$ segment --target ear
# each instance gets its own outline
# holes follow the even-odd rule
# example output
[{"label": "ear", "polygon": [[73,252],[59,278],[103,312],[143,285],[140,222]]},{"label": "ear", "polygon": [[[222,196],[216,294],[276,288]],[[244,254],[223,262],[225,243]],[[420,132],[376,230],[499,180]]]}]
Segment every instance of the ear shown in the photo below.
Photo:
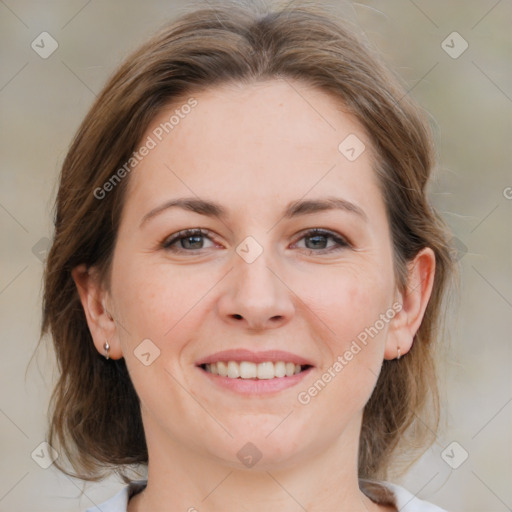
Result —
[{"label": "ear", "polygon": [[390,322],[386,344],[384,358],[390,360],[398,357],[398,348],[400,352],[400,356],[404,355],[411,349],[415,335],[421,324],[433,287],[435,271],[435,255],[432,249],[427,247],[421,250],[416,256],[413,261],[408,264],[408,282],[404,292],[397,292],[397,301],[402,305],[401,309]]},{"label": "ear", "polygon": [[100,354],[105,355],[105,350],[104,345],[107,340],[110,346],[109,355],[111,359],[118,359],[122,357],[122,353],[117,333],[117,327],[113,318],[109,311],[110,309],[108,305],[109,297],[108,293],[101,284],[97,271],[94,267],[87,268],[85,264],[73,268],[72,272],[72,276],[78,291],[95,347]]}]

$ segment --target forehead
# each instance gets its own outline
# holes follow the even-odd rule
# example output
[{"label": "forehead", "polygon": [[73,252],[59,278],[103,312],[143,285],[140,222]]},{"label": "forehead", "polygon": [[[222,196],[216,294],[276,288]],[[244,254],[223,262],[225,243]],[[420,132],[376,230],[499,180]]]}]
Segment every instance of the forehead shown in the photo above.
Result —
[{"label": "forehead", "polygon": [[[302,82],[288,79],[276,79],[268,81],[248,84],[236,83],[213,87],[180,99],[161,111],[152,121],[140,143],[151,139],[153,147],[134,169],[131,174],[128,197],[139,202],[153,203],[171,194],[207,196],[215,195],[219,198],[264,197],[288,194],[296,199],[310,192],[332,192],[333,187],[341,187],[349,195],[376,194],[377,189],[372,168],[372,151],[369,138],[356,118],[345,111],[342,103],[331,95]],[[366,148],[356,160],[350,160],[344,152],[346,139],[359,145],[354,149]]]},{"label": "forehead", "polygon": [[[211,88],[194,95],[197,104],[167,136],[183,149],[190,150],[188,156],[206,161],[209,152],[223,152],[235,157],[263,147],[274,156],[306,156],[309,162],[328,151],[331,156],[338,154],[338,145],[349,132],[358,134],[361,139],[367,139],[366,134],[357,119],[346,111],[342,102],[325,92],[303,82],[289,79],[276,79],[248,84],[232,83]],[[147,132],[157,130],[170,118],[169,114],[183,109],[191,97],[183,97],[155,118]],[[264,160],[267,153],[257,154],[258,160]]]}]

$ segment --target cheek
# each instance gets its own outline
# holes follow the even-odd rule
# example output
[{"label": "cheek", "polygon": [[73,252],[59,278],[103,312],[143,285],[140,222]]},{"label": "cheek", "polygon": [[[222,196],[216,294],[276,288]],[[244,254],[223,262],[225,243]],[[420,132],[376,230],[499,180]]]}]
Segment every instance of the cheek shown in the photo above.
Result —
[{"label": "cheek", "polygon": [[169,264],[159,264],[148,262],[143,254],[139,259],[119,258],[113,270],[112,281],[112,289],[117,312],[122,325],[118,332],[123,354],[131,377],[140,399],[147,410],[156,411],[162,408],[161,394],[154,391],[166,389],[169,397],[177,397],[181,388],[171,376],[181,374],[184,352],[191,339],[196,334],[199,321],[198,315],[202,304],[201,299],[213,284],[207,283],[200,286],[201,276],[196,274],[188,278],[180,267],[171,268]]},{"label": "cheek", "polygon": [[169,267],[150,263],[144,257],[131,259],[120,256],[114,262],[112,281],[112,290],[117,313],[123,325],[121,336],[131,344],[138,343],[143,339],[148,338],[152,339],[160,346],[167,336],[198,300],[197,296],[199,292],[193,282],[180,278],[180,268],[170,271]]},{"label": "cheek", "polygon": [[189,266],[176,265],[166,261],[151,261],[147,255],[143,254],[138,258],[119,257],[113,270],[112,289],[117,312],[123,327],[118,330],[122,347],[128,364],[132,353],[143,340],[148,338],[156,344],[163,356],[160,361],[167,360],[166,366],[170,368],[182,363],[183,352],[195,337],[204,337],[199,328],[204,322],[205,316],[214,307],[211,303],[215,295],[215,289],[225,272],[207,265],[194,269]]},{"label": "cheek", "polygon": [[[376,279],[356,279],[345,283],[346,290],[343,296],[343,307],[338,312],[338,327],[352,339],[357,337],[364,329],[373,325],[385,311],[391,307],[392,290]],[[345,331],[344,326],[348,329]]]},{"label": "cheek", "polygon": [[393,291],[393,280],[389,276],[389,272],[379,268],[369,269],[356,265],[348,266],[337,269],[330,269],[304,280],[302,289],[305,303],[323,322],[322,339],[331,339],[331,345],[337,349],[342,349],[364,329],[374,324],[392,305]]},{"label": "cheek", "polygon": [[[309,294],[309,304],[321,321],[317,322],[319,330],[318,338],[323,345],[325,353],[324,363],[317,388],[322,390],[322,397],[318,403],[324,402],[326,408],[331,403],[343,404],[344,412],[340,410],[340,414],[344,414],[349,410],[355,411],[361,409],[369,398],[376,382],[382,364],[389,321],[395,315],[392,308],[393,290],[393,280],[387,274],[365,273],[346,270],[337,274],[331,274],[330,279],[325,281],[325,286],[315,294]],[[324,383],[327,390],[323,392]],[[316,390],[311,390],[314,395]]]}]

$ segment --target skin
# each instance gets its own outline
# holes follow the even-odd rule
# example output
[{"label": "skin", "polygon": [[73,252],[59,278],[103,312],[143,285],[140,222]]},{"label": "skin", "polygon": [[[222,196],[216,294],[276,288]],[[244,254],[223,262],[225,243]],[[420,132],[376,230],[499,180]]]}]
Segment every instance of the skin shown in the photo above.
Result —
[{"label": "skin", "polygon": [[[383,360],[406,355],[421,322],[432,289],[435,261],[431,248],[423,249],[409,266],[409,284],[404,294],[398,290],[393,273],[393,253],[383,198],[377,186],[370,140],[355,118],[341,110],[338,100],[295,80],[274,80],[252,84],[215,87],[194,96],[199,104],[132,170],[113,258],[111,289],[105,289],[94,270],[77,267],[73,272],[97,351],[104,354],[104,340],[109,339],[111,359],[124,357],[139,397],[149,452],[148,487],[129,501],[129,512],[196,509],[202,512],[237,509],[243,503],[245,511],[295,512],[303,507],[309,512],[396,510],[375,504],[360,492],[357,480],[357,456],[363,409],[373,391]],[[194,364],[200,357],[231,348],[258,350],[278,349],[292,352],[313,361],[314,369],[296,386],[268,396],[243,397],[215,386]],[[397,301],[403,309],[305,406],[296,397],[318,380],[366,327],[373,325]],[[348,211],[328,210],[284,220],[283,211],[290,201],[335,196],[359,205],[367,219]],[[187,195],[220,202],[229,212],[224,220],[177,208],[169,208],[139,226],[145,214],[169,200]],[[180,254],[158,245],[175,232],[190,228],[208,229],[212,237],[174,243]],[[367,148],[355,161],[349,161],[337,148],[348,134],[356,134]],[[263,253],[250,264],[237,254],[236,247],[249,235],[262,247]],[[325,248],[337,247],[333,239],[305,237],[303,230],[319,227],[347,239],[351,244],[325,254]],[[148,337],[161,353],[149,366],[142,365],[133,352]],[[263,454],[259,463],[248,469],[235,455],[249,441]],[[173,113],[175,104],[154,119],[143,140]]]}]

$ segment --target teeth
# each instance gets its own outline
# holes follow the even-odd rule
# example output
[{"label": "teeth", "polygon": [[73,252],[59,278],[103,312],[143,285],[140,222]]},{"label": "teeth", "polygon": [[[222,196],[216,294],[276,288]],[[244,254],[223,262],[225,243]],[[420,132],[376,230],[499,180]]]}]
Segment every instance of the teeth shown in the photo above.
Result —
[{"label": "teeth", "polygon": [[254,363],[250,362],[241,362],[239,363],[240,371],[240,376],[243,378],[262,378],[259,374],[259,366]]},{"label": "teeth", "polygon": [[271,379],[275,377],[274,363],[272,362],[264,362],[257,365],[257,375],[258,379]]},{"label": "teeth", "polygon": [[227,365],[227,376],[230,378],[236,378],[240,377],[240,366],[236,362],[230,361],[229,361]]},{"label": "teeth", "polygon": [[[217,367],[218,375],[223,376],[221,377],[226,377],[228,372],[227,371],[227,364],[223,362],[218,362],[217,364],[213,363],[215,364],[205,365],[207,366],[207,370],[211,369],[211,367],[215,366]],[[214,373],[213,370],[212,373]]]},{"label": "teeth", "polygon": [[301,372],[303,366],[294,364],[293,362],[263,362],[258,364],[246,361],[238,362],[232,361],[224,362],[220,361],[216,363],[205,364],[205,368],[207,372],[224,377],[232,378],[253,379],[257,378],[263,380],[275,378],[280,378],[285,376],[290,377]]},{"label": "teeth", "polygon": [[274,364],[275,377],[284,377],[286,374],[286,365],[284,362],[280,361],[275,363]]}]

